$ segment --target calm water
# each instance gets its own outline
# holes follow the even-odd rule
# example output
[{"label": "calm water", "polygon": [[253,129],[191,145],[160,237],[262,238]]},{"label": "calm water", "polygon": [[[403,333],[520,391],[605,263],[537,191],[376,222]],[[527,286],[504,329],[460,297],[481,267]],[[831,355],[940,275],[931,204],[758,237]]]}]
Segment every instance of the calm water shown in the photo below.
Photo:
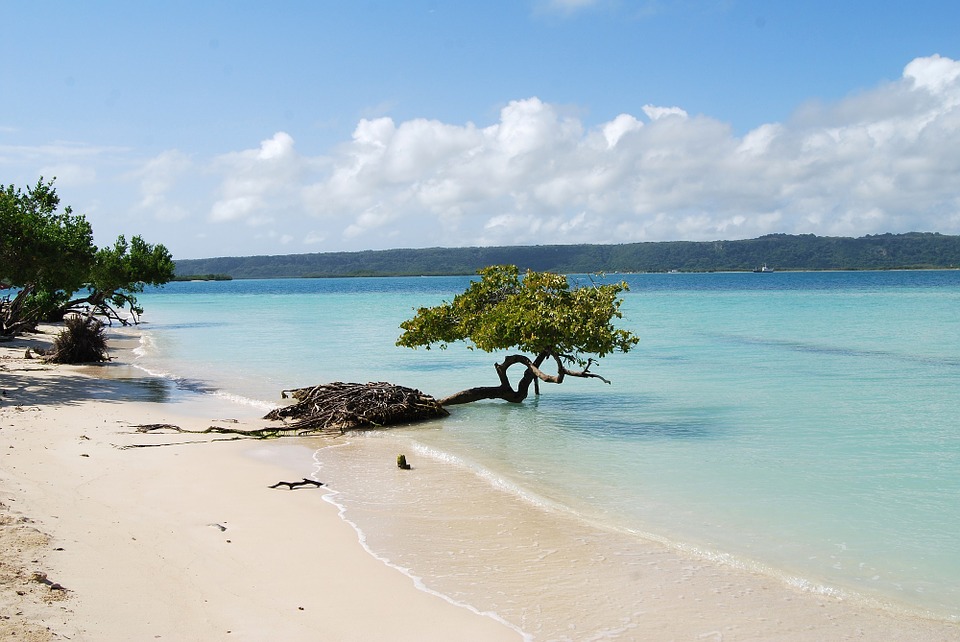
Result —
[{"label": "calm water", "polygon": [[[542,396],[519,406],[490,402],[457,408],[448,420],[361,441],[395,440],[372,445],[394,453],[399,442],[417,459],[448,464],[473,482],[509,492],[532,510],[579,520],[622,538],[650,537],[702,556],[761,571],[814,590],[859,596],[929,612],[945,619],[960,620],[960,280],[960,272],[899,272],[895,273],[822,273],[629,275],[622,325],[642,337],[636,352],[605,358],[596,371],[613,381],[569,380],[561,386],[542,385]],[[466,277],[437,278],[291,280],[176,283],[143,296],[147,332],[138,361],[143,368],[178,380],[183,387],[220,394],[264,408],[279,403],[279,390],[331,381],[390,381],[441,396],[469,386],[495,382],[494,356],[460,349],[417,351],[394,347],[399,324],[418,307],[449,299],[467,285]],[[395,498],[365,512],[378,496],[403,491],[394,477],[378,485],[350,468],[345,448],[334,448],[317,455],[352,520],[368,535],[368,546],[422,577],[425,584],[474,605],[470,591],[455,595],[469,576],[440,578],[451,565],[432,562],[389,538],[408,499]],[[503,600],[482,606],[508,615]]]}]

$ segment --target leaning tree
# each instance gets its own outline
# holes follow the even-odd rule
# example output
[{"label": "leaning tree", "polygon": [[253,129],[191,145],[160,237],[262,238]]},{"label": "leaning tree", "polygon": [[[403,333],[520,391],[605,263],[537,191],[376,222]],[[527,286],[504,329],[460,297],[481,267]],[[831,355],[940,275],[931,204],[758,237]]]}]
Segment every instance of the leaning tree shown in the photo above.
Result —
[{"label": "leaning tree", "polygon": [[46,182],[41,179],[25,191],[13,186],[0,185],[0,288],[15,290],[0,299],[0,338],[33,330],[41,320],[61,320],[67,313],[85,311],[89,319],[95,314],[126,324],[128,320],[118,312],[126,305],[134,323],[142,311],[134,295],[143,291],[146,285],[161,285],[173,279],[175,266],[169,251],[161,244],[152,245],[135,235],[129,244],[121,235],[113,246],[98,248],[94,245],[92,227],[83,215],[75,215],[69,207],[59,210],[60,201],[52,181]]},{"label": "leaning tree", "polygon": [[135,295],[144,291],[147,285],[162,286],[174,278],[175,264],[170,253],[164,245],[147,243],[139,236],[134,236],[128,245],[124,235],[120,235],[114,245],[98,249],[89,272],[84,295],[64,303],[57,312],[61,316],[72,310],[85,306],[106,318],[108,322],[115,320],[126,326],[129,322],[120,312],[125,306],[129,311],[129,319],[137,323],[143,311]]},{"label": "leaning tree", "polygon": [[[528,271],[522,276],[515,265],[485,267],[477,273],[481,276],[462,293],[438,306],[419,308],[415,317],[400,324],[404,331],[396,345],[414,348],[438,346],[442,349],[452,342],[463,341],[470,347],[489,352],[517,350],[521,353],[507,355],[495,368],[499,379],[499,385],[469,388],[439,400],[442,405],[462,404],[485,399],[500,399],[515,403],[522,402],[528,395],[530,384],[539,394],[539,381],[561,384],[566,377],[596,378],[608,383],[606,379],[589,370],[596,360],[616,351],[627,352],[640,340],[628,331],[614,327],[614,320],[622,317],[620,293],[628,289],[626,282],[572,286],[565,275]],[[515,388],[508,379],[508,370],[515,366],[523,369]],[[544,370],[544,363],[553,363],[555,373]]]},{"label": "leaning tree", "polygon": [[41,180],[26,192],[12,186],[0,185],[0,285],[17,288],[15,297],[0,301],[0,335],[12,335],[31,330],[45,314],[65,302],[71,293],[82,287],[94,262],[96,250],[91,226],[82,215],[74,215],[69,207],[59,211],[60,200],[51,181],[46,183]]}]

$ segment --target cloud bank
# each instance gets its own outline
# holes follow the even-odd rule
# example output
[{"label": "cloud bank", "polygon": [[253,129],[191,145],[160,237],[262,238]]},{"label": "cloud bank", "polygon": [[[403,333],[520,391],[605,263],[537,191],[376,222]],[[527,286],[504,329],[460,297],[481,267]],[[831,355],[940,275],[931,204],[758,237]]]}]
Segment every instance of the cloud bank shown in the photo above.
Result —
[{"label": "cloud bank", "polygon": [[[911,60],[898,79],[831,104],[802,104],[788,122],[763,124],[740,136],[726,123],[673,106],[650,106],[592,125],[566,108],[532,97],[509,101],[492,124],[455,124],[423,119],[396,121],[388,117],[359,120],[350,138],[321,157],[302,154],[292,136],[280,131],[255,146],[202,160],[172,149],[127,172],[140,192],[126,209],[148,214],[151,220],[178,225],[174,241],[150,233],[182,256],[374,249],[397,247],[589,243],[750,238],[769,233],[807,233],[850,236],[889,232],[926,231],[960,234],[960,73],[960,63],[938,55]],[[73,180],[93,181],[106,171],[89,166]],[[0,163],[20,154],[0,147]],[[35,166],[50,165],[41,153]]]},{"label": "cloud bank", "polygon": [[775,232],[854,236],[891,231],[928,230],[957,233],[960,226],[960,62],[934,55],[908,63],[900,79],[832,105],[805,105],[790,122],[765,124],[739,137],[726,124],[705,116],[691,116],[678,107],[645,106],[639,116],[625,113],[592,127],[535,97],[512,101],[501,109],[498,122],[484,127],[417,119],[396,123],[390,117],[359,121],[351,138],[325,160],[323,175],[302,183],[295,180],[314,173],[296,171],[311,161],[295,155],[291,138],[281,133],[255,150],[232,155],[234,172],[224,180],[224,191],[242,196],[218,201],[211,215],[216,221],[264,217],[265,202],[256,200],[271,189],[298,189],[304,214],[315,218],[329,240],[341,239],[363,247],[597,242],[602,243],[654,240],[744,238]]}]

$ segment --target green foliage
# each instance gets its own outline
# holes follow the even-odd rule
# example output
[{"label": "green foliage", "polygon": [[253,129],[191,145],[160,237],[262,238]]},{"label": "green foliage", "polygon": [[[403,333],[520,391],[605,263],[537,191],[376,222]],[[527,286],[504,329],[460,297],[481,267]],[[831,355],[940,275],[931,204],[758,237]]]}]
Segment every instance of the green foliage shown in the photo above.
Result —
[{"label": "green foliage", "polygon": [[14,286],[21,287],[32,285],[48,290],[75,290],[81,286],[92,263],[94,252],[92,228],[82,215],[73,215],[69,206],[62,212],[57,212],[59,200],[52,182],[45,183],[41,180],[25,193],[11,185],[0,189],[0,227],[3,231],[0,241],[0,276]]},{"label": "green foliage", "polygon": [[101,248],[96,252],[94,264],[90,271],[87,287],[91,294],[87,297],[71,302],[71,305],[86,303],[101,307],[109,303],[118,307],[128,306],[133,315],[141,315],[142,309],[137,303],[135,294],[143,291],[146,285],[163,285],[173,278],[175,267],[169,251],[162,245],[152,245],[147,243],[139,236],[134,236],[129,245],[122,234],[112,247]]},{"label": "green foliage", "polygon": [[95,248],[92,241],[92,228],[82,215],[73,215],[69,207],[58,213],[59,200],[52,182],[44,183],[42,178],[36,185],[25,192],[11,185],[0,187],[0,265],[0,279],[19,290],[17,297],[2,307],[0,334],[8,334],[30,327],[47,315],[83,285],[94,259]]},{"label": "green foliage", "polygon": [[627,352],[639,341],[634,335],[613,325],[614,320],[621,318],[619,293],[627,289],[626,283],[620,283],[571,287],[566,276],[552,273],[527,271],[521,278],[519,268],[511,265],[497,265],[479,270],[480,278],[450,302],[433,307],[419,309],[415,317],[402,323],[403,332],[396,345],[415,348],[421,346],[428,349],[435,345],[443,348],[456,341],[466,341],[469,347],[489,352],[514,348],[533,355],[549,354],[582,364],[587,363],[586,355],[605,356],[615,351]]},{"label": "green foliage", "polygon": [[52,182],[44,183],[42,178],[36,185],[25,192],[13,186],[0,186],[0,267],[0,280],[19,289],[13,301],[5,300],[0,306],[0,334],[12,334],[34,327],[38,321],[48,315],[84,283],[94,259],[95,249],[92,240],[92,228],[82,215],[73,215],[69,207],[58,213],[59,200]]},{"label": "green foliage", "polygon": [[[160,285],[170,280],[174,272],[174,262],[164,246],[147,244],[139,237],[134,237],[129,247],[122,235],[114,246],[98,250],[93,242],[92,228],[83,215],[74,215],[69,207],[58,212],[60,200],[51,182],[41,181],[25,192],[13,186],[0,186],[0,277],[0,281],[17,289],[15,298],[0,301],[0,334],[13,334],[34,328],[41,319],[60,319],[70,310],[87,303],[97,312],[120,319],[110,305],[129,305],[135,315],[141,311],[133,294],[142,291],[146,284]],[[89,296],[71,301],[71,297],[85,287]]]},{"label": "green foliage", "polygon": [[90,273],[89,283],[93,289],[103,292],[114,292],[120,290],[141,293],[146,285],[161,285],[167,282],[173,277],[174,265],[171,255],[163,245],[152,245],[147,243],[139,236],[134,236],[129,245],[122,234],[112,247],[102,248],[97,251],[95,263]]},{"label": "green foliage", "polygon": [[76,315],[71,315],[65,319],[65,324],[63,329],[56,338],[51,353],[44,359],[49,362],[74,364],[79,363],[101,362],[108,360],[106,341],[103,324],[95,318]]}]

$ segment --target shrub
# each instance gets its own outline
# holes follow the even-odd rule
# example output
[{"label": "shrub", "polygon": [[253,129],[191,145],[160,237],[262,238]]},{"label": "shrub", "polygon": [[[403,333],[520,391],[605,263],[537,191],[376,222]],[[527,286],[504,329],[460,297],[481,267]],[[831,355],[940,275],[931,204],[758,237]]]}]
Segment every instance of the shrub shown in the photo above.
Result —
[{"label": "shrub", "polygon": [[101,362],[109,360],[103,323],[92,317],[75,315],[64,318],[65,327],[56,338],[52,349],[44,359],[49,362],[74,364],[79,363]]}]

